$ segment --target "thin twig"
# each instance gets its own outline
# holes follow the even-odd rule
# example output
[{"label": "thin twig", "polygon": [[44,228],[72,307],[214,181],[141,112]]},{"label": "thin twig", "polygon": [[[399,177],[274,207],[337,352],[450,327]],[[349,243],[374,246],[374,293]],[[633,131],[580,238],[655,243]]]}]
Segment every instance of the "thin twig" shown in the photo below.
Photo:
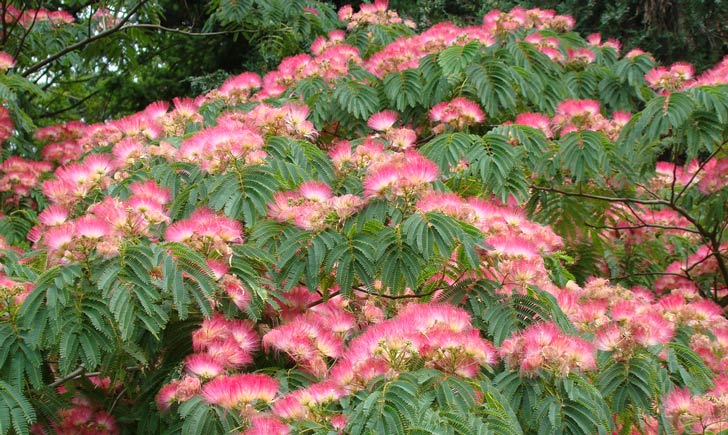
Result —
[{"label": "thin twig", "polygon": [[44,118],[53,117],[60,114],[73,109],[81,105],[88,100],[98,94],[103,90],[98,88],[97,90],[87,95],[71,105],[53,112],[47,112],[40,115],[39,114],[39,118]]},{"label": "thin twig", "polygon": [[535,185],[529,185],[533,189],[560,194],[568,196],[573,196],[586,198],[609,202],[635,203],[639,204],[656,205],[669,205],[669,202],[664,200],[652,200],[635,198],[619,197],[610,197],[585,193],[564,191],[555,188]]},{"label": "thin twig", "polygon": [[113,412],[117,404],[123,395],[127,392],[127,388],[125,386],[115,398],[111,406],[108,411],[109,414],[113,414]]},{"label": "thin twig", "polygon": [[623,230],[632,230],[644,228],[655,228],[669,230],[677,230],[696,234],[700,234],[698,231],[684,227],[663,225],[649,223],[645,223],[632,225],[621,226],[599,225],[595,225],[587,223],[585,225],[588,227],[596,229]]},{"label": "thin twig", "polygon": [[22,50],[22,48],[25,43],[27,37],[31,32],[36,23],[38,14],[40,9],[36,9],[33,19],[29,27],[25,31],[14,53],[13,57],[17,59]]},{"label": "thin twig", "polygon": [[176,33],[188,36],[213,36],[240,33],[254,33],[259,31],[255,29],[241,29],[225,31],[209,32],[195,32],[174,28],[170,28],[159,25],[146,23],[134,23],[125,25],[122,29],[123,30],[134,28],[152,29],[165,31],[166,32]]},{"label": "thin twig", "polygon": [[67,375],[63,377],[56,380],[47,386],[50,388],[54,388],[70,380],[76,379],[82,376],[85,370],[84,366],[80,366]]}]

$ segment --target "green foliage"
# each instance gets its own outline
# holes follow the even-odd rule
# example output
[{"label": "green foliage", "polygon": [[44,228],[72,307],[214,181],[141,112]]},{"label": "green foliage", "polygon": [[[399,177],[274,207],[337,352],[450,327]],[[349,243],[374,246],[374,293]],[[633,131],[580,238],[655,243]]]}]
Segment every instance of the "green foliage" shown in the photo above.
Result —
[{"label": "green foliage", "polygon": [[[352,411],[346,427],[347,433],[360,434],[384,433],[391,434],[485,434],[489,433],[504,434],[520,434],[517,422],[508,419],[513,412],[494,400],[495,391],[486,391],[489,401],[480,406],[477,402],[472,385],[453,377],[443,377],[439,372],[424,369],[405,374],[396,380],[382,381],[373,383],[369,390],[358,393],[351,401]],[[513,426],[504,426],[503,420],[516,424]]]},{"label": "green foliage", "polygon": [[30,403],[19,390],[3,381],[0,381],[0,434],[5,435],[12,429],[17,433],[27,433],[30,425],[35,421],[36,417],[35,411]]}]

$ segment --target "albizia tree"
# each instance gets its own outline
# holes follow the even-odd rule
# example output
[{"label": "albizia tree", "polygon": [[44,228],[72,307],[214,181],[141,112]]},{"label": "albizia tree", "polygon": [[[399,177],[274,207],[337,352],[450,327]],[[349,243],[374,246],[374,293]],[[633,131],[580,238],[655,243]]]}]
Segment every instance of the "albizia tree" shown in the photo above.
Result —
[{"label": "albizia tree", "polygon": [[342,28],[312,42],[310,53],[288,58],[263,77],[245,72],[200,98],[156,103],[139,113],[102,124],[68,123],[36,131],[44,161],[9,158],[0,164],[3,211],[0,292],[0,434],[413,434],[599,434],[718,433],[728,429],[728,278],[726,237],[728,190],[728,60],[697,76],[690,65],[657,66],[649,54],[635,51],[621,55],[619,42],[569,33],[573,20],[546,10],[492,11],[477,28],[440,24],[418,34],[382,2],[339,10]]}]

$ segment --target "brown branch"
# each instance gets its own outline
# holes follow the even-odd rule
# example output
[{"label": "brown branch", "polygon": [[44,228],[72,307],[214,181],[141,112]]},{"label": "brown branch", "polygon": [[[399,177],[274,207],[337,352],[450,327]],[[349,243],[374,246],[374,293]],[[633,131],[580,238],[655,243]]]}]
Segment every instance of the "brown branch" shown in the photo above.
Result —
[{"label": "brown branch", "polygon": [[530,185],[530,188],[537,190],[561,194],[567,196],[573,196],[586,198],[609,202],[633,203],[651,205],[669,205],[669,201],[655,199],[651,200],[645,199],[621,197],[610,197],[585,193],[564,191],[554,188],[535,185]]},{"label": "brown branch", "polygon": [[127,15],[122,18],[114,27],[80,41],[67,47],[39,62],[31,66],[20,75],[26,77],[35,72],[48,65],[69,53],[75,51],[84,47],[90,43],[125,29],[125,25],[132,17],[148,0],[142,0],[132,8]]},{"label": "brown branch", "polygon": [[644,228],[653,228],[669,230],[677,230],[696,234],[700,234],[698,231],[684,227],[663,225],[648,223],[644,223],[639,224],[622,226],[599,225],[595,225],[587,223],[585,225],[588,227],[596,229],[623,230],[634,230]]},{"label": "brown branch", "polygon": [[[57,379],[47,386],[50,388],[54,388],[68,381],[88,377],[101,376],[103,373],[100,371],[90,372],[86,372],[84,367],[81,365],[65,376]],[[138,371],[142,369],[136,366],[131,366],[127,367],[122,368],[127,372]]]},{"label": "brown branch", "polygon": [[112,414],[119,401],[127,391],[127,387],[124,387],[115,398],[108,412]]},{"label": "brown branch", "polygon": [[150,29],[161,30],[167,32],[176,33],[188,36],[212,36],[242,33],[244,32],[249,33],[254,33],[258,31],[253,29],[240,29],[227,31],[207,32],[193,32],[175,28],[170,28],[159,25],[146,23],[132,23],[124,26],[122,30],[134,28]]},{"label": "brown branch", "polygon": [[[431,291],[425,293],[421,293],[408,295],[391,295],[373,292],[366,289],[366,288],[360,286],[358,287],[354,287],[352,290],[364,293],[371,296],[380,297],[391,300],[411,299],[429,296],[433,294],[438,290],[437,288]],[[307,305],[306,307],[307,309],[324,303],[324,299],[322,298]],[[329,299],[338,295],[342,292],[337,291],[330,294],[327,299]]]},{"label": "brown branch", "polygon": [[[26,10],[26,6],[27,5],[23,4],[22,8],[18,14],[14,19],[11,25],[9,30],[6,31],[5,21],[6,15],[6,6],[4,6],[3,13],[3,36],[2,45],[5,46],[7,40],[13,32],[19,23],[21,17]],[[3,3],[5,4],[5,0]]]},{"label": "brown branch", "polygon": [[70,380],[76,379],[84,375],[85,368],[82,366],[80,366],[67,375],[61,378],[56,379],[56,380],[47,386],[50,388],[54,388]]},{"label": "brown branch", "polygon": [[362,287],[355,287],[353,290],[361,292],[367,294],[371,296],[381,297],[386,299],[393,300],[410,299],[424,297],[429,296],[435,293],[438,289],[433,290],[425,293],[421,293],[408,295],[391,295],[373,292],[366,289]]}]

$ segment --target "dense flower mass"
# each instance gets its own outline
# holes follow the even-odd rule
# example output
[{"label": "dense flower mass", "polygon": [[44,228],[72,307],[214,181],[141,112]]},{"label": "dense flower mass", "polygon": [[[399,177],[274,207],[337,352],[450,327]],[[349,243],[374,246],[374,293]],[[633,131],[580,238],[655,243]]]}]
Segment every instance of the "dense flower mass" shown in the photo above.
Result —
[{"label": "dense flower mass", "polygon": [[560,376],[567,376],[574,371],[596,369],[595,350],[592,344],[579,337],[569,336],[561,332],[557,326],[551,323],[538,323],[527,328],[520,334],[504,341],[499,352],[509,367],[518,367],[521,374],[527,375],[532,374],[540,370],[552,371]]},{"label": "dense flower mass", "polygon": [[[412,24],[380,1],[339,9],[340,28],[322,31],[306,53],[290,56],[265,75],[243,71],[202,96],[154,103],[137,113],[91,126],[77,120],[38,129],[34,135],[42,161],[10,156],[0,163],[0,405],[17,396],[9,417],[0,406],[0,428],[37,422],[31,433],[106,434],[163,431],[259,434],[408,432],[449,433],[455,423],[462,433],[497,432],[506,427],[522,433],[714,433],[726,429],[728,350],[728,250],[724,220],[728,165],[724,126],[728,120],[728,58],[698,76],[690,64],[657,65],[649,54],[636,49],[622,56],[620,42],[570,34],[574,20],[550,10],[517,8],[486,13],[481,24],[465,27],[443,22],[415,35]],[[61,11],[6,8],[4,18],[25,27],[30,12],[41,25],[59,28],[73,19]],[[11,107],[0,106],[0,142],[17,140]],[[0,76],[14,74],[15,59],[0,53]],[[111,12],[101,11],[92,18],[100,28],[117,24]],[[155,400],[160,414],[152,419],[142,409]],[[45,406],[43,415],[28,412],[36,402]],[[308,7],[303,14],[325,13]]]}]

